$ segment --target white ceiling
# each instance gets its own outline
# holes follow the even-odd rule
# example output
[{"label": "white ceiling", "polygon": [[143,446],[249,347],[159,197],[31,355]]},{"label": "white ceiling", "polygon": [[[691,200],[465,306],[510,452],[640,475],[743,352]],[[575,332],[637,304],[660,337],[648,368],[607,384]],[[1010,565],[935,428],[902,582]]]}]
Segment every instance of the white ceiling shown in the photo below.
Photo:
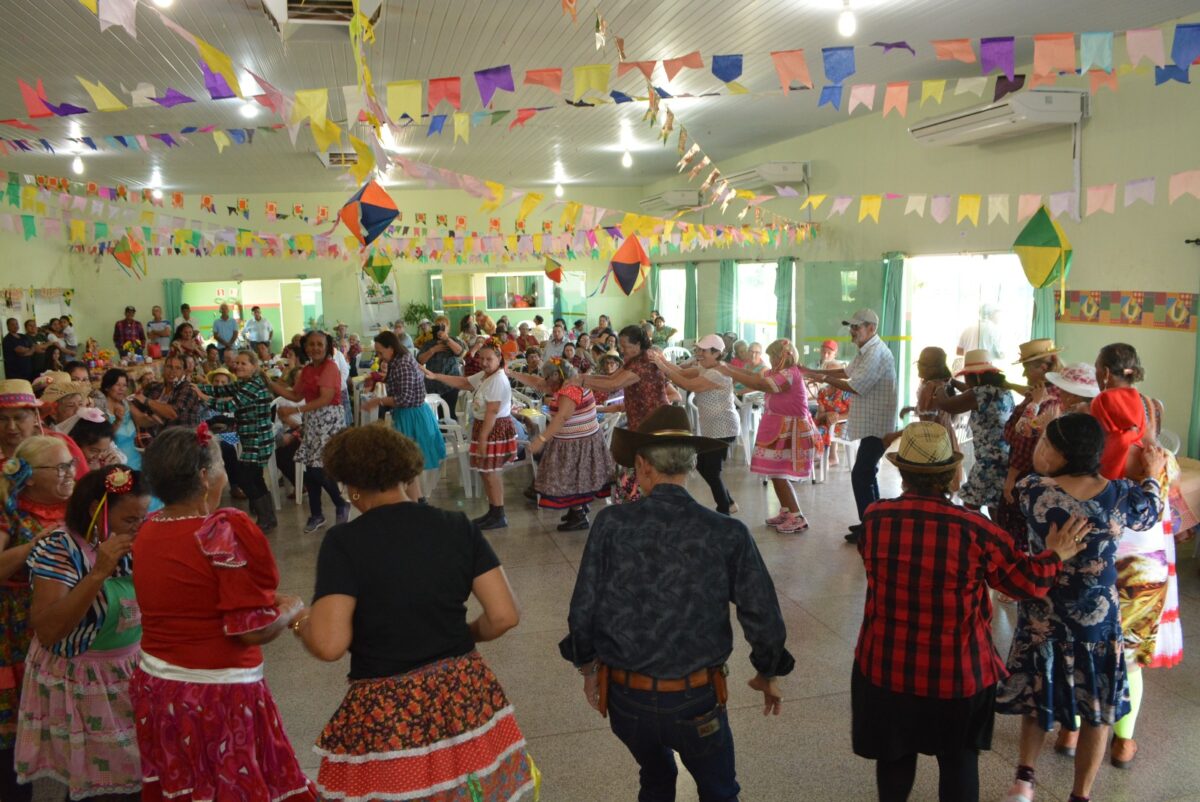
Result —
[{"label": "white ceiling", "polygon": [[[495,109],[559,104],[514,131],[507,130],[512,117],[472,129],[470,144],[454,144],[451,121],[442,135],[426,138],[424,127],[412,127],[400,143],[406,155],[454,170],[519,186],[552,184],[552,161],[561,159],[570,183],[643,186],[675,172],[674,137],[665,149],[641,122],[645,103],[579,109],[565,105],[543,88],[520,86],[526,68],[563,67],[565,92],[571,93],[571,66],[617,60],[611,37],[623,35],[630,60],[670,58],[699,50],[705,58],[705,70],[685,70],[668,83],[660,65],[654,82],[673,93],[700,93],[723,89],[708,69],[711,55],[745,53],[742,83],[754,92],[779,88],[769,51],[805,48],[814,82],[822,83],[820,47],[907,39],[919,54],[858,49],[858,73],[863,83],[978,75],[978,66],[935,62],[928,40],[1086,30],[1119,30],[1156,25],[1198,12],[1196,0],[857,0],[859,31],[849,43],[835,33],[838,0],[580,0],[578,25],[562,14],[559,0],[386,0],[370,56],[376,82],[462,75],[463,111],[481,110],[472,71],[511,63],[518,91],[496,94]],[[74,0],[0,0],[8,35],[0,54],[0,119],[26,116],[16,81],[43,79],[49,101],[93,107],[75,76],[102,81],[128,103],[120,88],[150,81],[161,93],[172,86],[199,101],[169,110],[155,107],[39,120],[40,134],[0,127],[0,136],[63,139],[77,121],[84,136],[169,132],[188,126],[242,127],[277,122],[265,109],[253,122],[238,116],[239,100],[210,101],[204,91],[194,49],[166,27],[145,1],[138,12],[136,41],[117,28],[100,33],[97,19]],[[85,154],[88,180],[144,186],[157,166],[167,190],[231,192],[330,190],[344,186],[339,172],[324,169],[307,129],[293,147],[285,131],[257,134],[252,145],[231,147],[218,157],[211,136],[195,133],[190,144],[168,150],[152,141],[151,151]],[[356,80],[348,40],[283,42],[256,0],[176,0],[165,14],[286,92],[328,86],[332,119],[345,118],[340,88]],[[817,92],[793,92],[788,96],[729,96],[665,102],[717,163],[722,159],[845,119],[845,113],[817,107]],[[0,169],[68,176],[71,155],[33,153],[0,157]],[[633,170],[620,168],[620,120],[630,120],[635,141]],[[610,45],[600,54],[594,48],[593,26],[597,7],[609,21]],[[645,88],[637,70],[615,78],[610,88],[637,95]],[[1017,62],[1032,58],[1027,39]]]}]

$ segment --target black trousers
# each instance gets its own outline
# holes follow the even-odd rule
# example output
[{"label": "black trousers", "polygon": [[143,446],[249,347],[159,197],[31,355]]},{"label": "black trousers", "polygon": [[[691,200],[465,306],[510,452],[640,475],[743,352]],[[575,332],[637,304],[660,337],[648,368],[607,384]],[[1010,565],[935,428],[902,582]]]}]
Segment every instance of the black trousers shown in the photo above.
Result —
[{"label": "black trousers", "polygon": [[308,495],[311,516],[318,516],[322,514],[321,493],[323,489],[330,497],[336,507],[341,507],[346,503],[340,492],[338,484],[326,475],[322,467],[312,466],[306,466],[304,477],[305,488]]},{"label": "black trousers", "polygon": [[231,490],[235,487],[242,489],[245,493],[245,489],[241,484],[241,473],[236,448],[221,438],[219,442],[221,454],[229,484]]},{"label": "black trousers", "polygon": [[299,448],[300,442],[298,437],[283,446],[277,441],[274,457],[281,476],[290,483],[294,483],[295,475],[295,456]]},{"label": "black trousers", "polygon": [[[978,751],[966,748],[957,751],[936,756],[939,766],[939,802],[979,802]],[[913,753],[892,761],[876,761],[877,788],[880,802],[907,802],[915,780],[918,753]]]},{"label": "black trousers", "polygon": [[861,439],[851,474],[851,481],[860,523],[868,506],[878,500],[880,495],[877,477],[879,463],[886,450],[882,438],[869,436]]},{"label": "black trousers", "polygon": [[238,465],[239,485],[251,501],[261,498],[269,493],[264,476],[264,466],[254,463],[240,461]]},{"label": "black trousers", "polygon": [[[697,454],[697,471],[710,487],[718,513],[729,515],[733,501],[722,479],[723,462],[727,459],[729,451],[728,447],[723,450]],[[727,438],[716,438],[728,444],[732,444],[737,438],[729,437]]]}]

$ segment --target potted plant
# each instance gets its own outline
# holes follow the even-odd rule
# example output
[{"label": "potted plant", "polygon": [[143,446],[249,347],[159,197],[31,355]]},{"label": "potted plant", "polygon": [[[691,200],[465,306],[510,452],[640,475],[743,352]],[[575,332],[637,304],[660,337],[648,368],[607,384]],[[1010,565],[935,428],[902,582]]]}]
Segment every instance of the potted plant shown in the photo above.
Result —
[{"label": "potted plant", "polygon": [[437,316],[431,305],[425,303],[409,302],[406,306],[403,313],[403,321],[410,327],[416,327],[423,318],[431,321]]}]

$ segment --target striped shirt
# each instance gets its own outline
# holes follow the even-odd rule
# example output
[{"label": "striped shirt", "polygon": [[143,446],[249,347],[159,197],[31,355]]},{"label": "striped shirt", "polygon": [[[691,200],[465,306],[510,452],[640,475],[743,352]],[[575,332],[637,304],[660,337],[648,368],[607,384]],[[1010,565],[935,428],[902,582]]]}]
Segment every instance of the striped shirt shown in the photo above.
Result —
[{"label": "striped shirt", "polygon": [[[69,588],[74,588],[91,571],[92,561],[83,551],[77,540],[65,531],[59,530],[37,542],[26,561],[32,576],[62,583]],[[100,591],[92,601],[81,620],[67,636],[53,644],[42,644],[57,656],[71,658],[87,652],[106,619],[108,604],[107,595]],[[129,554],[121,559],[113,576],[123,577],[132,575],[132,559]]]},{"label": "striped shirt", "polygon": [[243,448],[238,461],[262,465],[268,462],[274,451],[274,438],[272,418],[272,402],[274,397],[258,373],[251,378],[224,385],[200,385],[199,390],[214,399],[227,399],[233,403],[238,436]]},{"label": "striped shirt", "polygon": [[556,434],[554,439],[581,439],[590,436],[599,430],[597,420],[595,399],[592,392],[586,389],[572,386],[565,386],[557,392],[551,405],[556,412],[561,398],[567,398],[575,403],[575,409]]}]

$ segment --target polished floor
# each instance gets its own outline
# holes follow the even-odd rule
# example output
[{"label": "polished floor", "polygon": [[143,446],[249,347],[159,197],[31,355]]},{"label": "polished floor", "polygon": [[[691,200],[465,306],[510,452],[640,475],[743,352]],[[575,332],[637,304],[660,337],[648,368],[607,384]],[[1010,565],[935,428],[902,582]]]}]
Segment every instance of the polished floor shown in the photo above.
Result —
[{"label": "polished floor", "polygon": [[[874,799],[873,765],[851,753],[849,727],[849,682],[853,648],[861,615],[865,583],[858,553],[841,538],[854,514],[847,470],[834,466],[826,484],[804,486],[800,499],[813,527],[802,535],[780,535],[760,522],[778,509],[772,493],[736,462],[727,471],[734,494],[775,582],[797,668],[784,682],[785,702],[780,717],[763,718],[758,696],[743,685],[753,672],[736,621],[731,680],[730,718],[736,742],[738,775],[746,802]],[[548,802],[629,802],[637,797],[637,766],[582,696],[582,682],[573,668],[559,657],[557,643],[565,631],[566,612],[587,533],[558,533],[558,515],[537,512],[518,492],[528,478],[527,468],[516,468],[508,474],[510,528],[489,534],[522,605],[521,626],[481,649],[510,696],[536,762],[544,777],[542,799]],[[1131,771],[1102,767],[1092,797],[1107,802],[1158,802],[1200,799],[1200,762],[1196,757],[1196,736],[1200,723],[1200,580],[1188,543],[1181,558],[1182,619],[1189,650],[1185,663],[1175,669],[1148,672],[1144,708],[1136,735],[1141,751]],[[302,765],[314,776],[319,762],[310,746],[344,694],[347,661],[327,665],[310,658],[289,635],[266,648],[267,677]],[[282,575],[281,590],[310,597],[321,533],[302,535],[304,509],[288,503],[283,510],[281,527],[271,538]],[[1001,800],[1008,786],[1017,752],[1017,721],[1011,716],[1000,716],[993,750],[980,758],[982,800]],[[1038,766],[1038,800],[1067,800],[1073,764],[1048,748]],[[434,504],[478,514],[486,507],[482,499],[464,499],[456,478],[441,485],[433,495]],[[922,758],[912,800],[936,800],[936,762]],[[695,786],[681,770],[677,798],[682,802],[697,800]],[[898,490],[898,475],[884,462],[882,481],[885,494]],[[703,504],[712,502],[705,485],[695,476],[688,487]]]}]

